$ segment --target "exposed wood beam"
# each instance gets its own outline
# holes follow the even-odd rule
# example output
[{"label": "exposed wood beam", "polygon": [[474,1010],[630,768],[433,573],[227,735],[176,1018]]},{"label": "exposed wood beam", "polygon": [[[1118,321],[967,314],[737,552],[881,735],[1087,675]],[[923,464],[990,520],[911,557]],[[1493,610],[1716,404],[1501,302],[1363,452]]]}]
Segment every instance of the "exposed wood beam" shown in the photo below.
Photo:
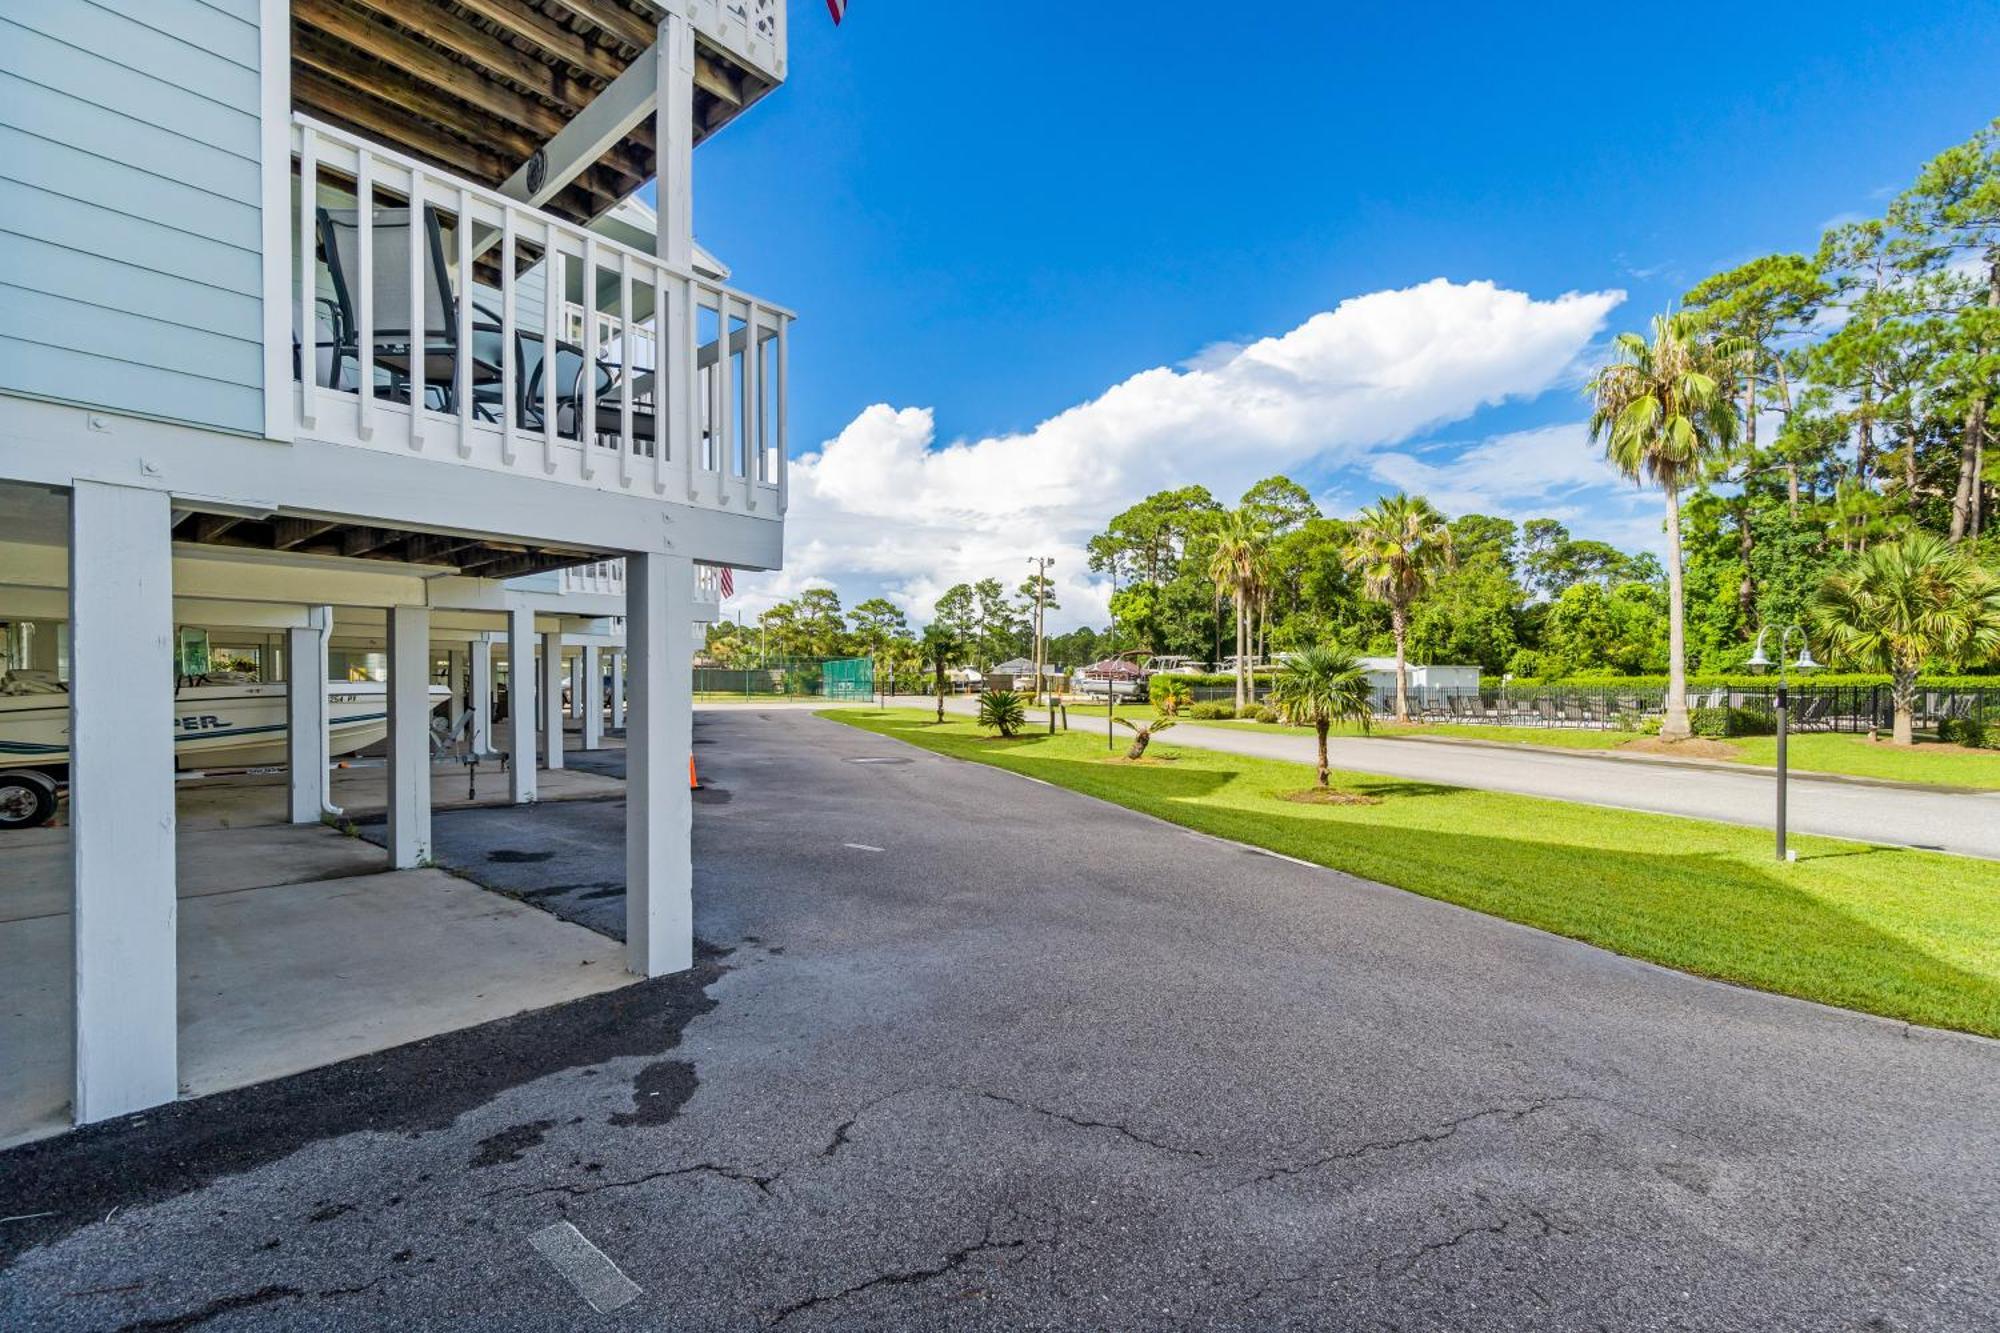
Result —
[{"label": "exposed wood beam", "polygon": [[292,550],[312,540],[343,527],[341,523],[322,520],[285,517],[279,517],[273,523],[273,543],[275,548],[281,550]]},{"label": "exposed wood beam", "polygon": [[331,121],[342,122],[371,138],[395,146],[474,180],[500,179],[507,169],[507,159],[473,146],[432,134],[413,137],[410,113],[326,78],[303,66],[292,71],[295,101],[304,109]]},{"label": "exposed wood beam", "polygon": [[496,25],[509,34],[533,45],[550,55],[609,83],[624,71],[625,61],[520,0],[457,0],[461,7]]},{"label": "exposed wood beam", "polygon": [[628,45],[642,50],[651,45],[656,37],[657,21],[649,22],[615,2],[578,3],[573,0],[557,0],[563,7],[578,17]]},{"label": "exposed wood beam", "polygon": [[366,17],[329,0],[291,0],[294,19],[339,40],[420,83],[427,84],[539,136],[553,135],[565,125],[565,116],[532,98],[509,89],[396,29]]},{"label": "exposed wood beam", "polygon": [[[419,116],[461,135],[474,143],[498,149],[503,155],[530,151],[535,139],[515,126],[433,94],[416,83],[389,83],[378,73],[357,63],[349,50],[333,40],[312,32],[297,32],[293,45],[294,61],[351,90],[371,96],[401,110],[405,116]],[[403,131],[386,135],[384,141],[395,146],[412,140],[407,122]]]},{"label": "exposed wood beam", "polygon": [[462,571],[469,576],[485,579],[505,579],[561,567],[589,560],[594,557],[563,552],[515,556],[476,566],[461,566]]},{"label": "exposed wood beam", "polygon": [[343,556],[354,557],[366,556],[406,538],[411,534],[396,530],[357,526],[344,529],[341,535],[340,552]]},{"label": "exposed wood beam", "polygon": [[188,524],[186,540],[202,543],[216,542],[245,520],[238,516],[198,513],[191,516]]},{"label": "exposed wood beam", "polygon": [[[506,160],[482,156],[483,161],[497,164],[464,173],[485,184],[504,180],[509,169],[505,162],[526,159],[540,140],[513,123],[455,101],[422,84],[386,78],[390,71],[361,66],[337,41],[307,29],[298,33],[293,45],[294,64],[312,70],[339,85],[399,108],[402,116],[369,128],[388,146],[408,148],[425,157],[436,136],[413,133],[408,117],[415,114],[477,145],[494,145],[510,156]],[[614,205],[646,179],[636,168],[620,167],[614,158],[595,167],[586,184],[594,206],[579,215],[587,217]]]},{"label": "exposed wood beam", "polygon": [[552,67],[446,8],[441,0],[352,0],[353,4],[399,24],[403,28],[453,52],[462,59],[548,99],[573,112],[586,104],[594,92],[593,85],[568,76],[566,68]]},{"label": "exposed wood beam", "polygon": [[401,554],[401,558],[412,563],[428,564],[441,563],[463,551],[482,549],[485,544],[481,539],[443,536],[428,534],[416,534],[409,538]]},{"label": "exposed wood beam", "polygon": [[697,54],[694,67],[694,83],[696,88],[707,92],[731,107],[739,109],[743,106],[744,96],[739,83],[731,78],[726,70],[705,56]]}]

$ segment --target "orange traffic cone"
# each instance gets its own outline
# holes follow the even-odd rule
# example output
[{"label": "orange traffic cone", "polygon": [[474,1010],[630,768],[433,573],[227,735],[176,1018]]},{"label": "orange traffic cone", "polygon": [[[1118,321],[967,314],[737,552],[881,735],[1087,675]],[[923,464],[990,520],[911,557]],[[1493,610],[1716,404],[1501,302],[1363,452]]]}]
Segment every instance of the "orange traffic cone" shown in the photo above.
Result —
[{"label": "orange traffic cone", "polygon": [[691,753],[689,763],[689,781],[691,789],[698,789],[699,785],[696,773],[696,766],[694,757]]}]

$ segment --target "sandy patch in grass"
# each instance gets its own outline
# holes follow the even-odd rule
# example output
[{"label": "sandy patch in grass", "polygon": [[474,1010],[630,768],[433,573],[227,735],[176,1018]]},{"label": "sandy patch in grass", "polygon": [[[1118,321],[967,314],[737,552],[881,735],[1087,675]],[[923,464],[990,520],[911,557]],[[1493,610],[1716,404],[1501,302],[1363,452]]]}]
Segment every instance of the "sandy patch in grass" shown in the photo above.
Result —
[{"label": "sandy patch in grass", "polygon": [[1740,757],[1738,750],[1727,742],[1694,736],[1680,741],[1668,741],[1655,736],[1638,738],[1617,747],[1620,752],[1643,753],[1682,758],[1730,760]]},{"label": "sandy patch in grass", "polygon": [[1382,804],[1382,798],[1330,788],[1313,788],[1277,793],[1279,799],[1298,804],[1344,806],[1369,806]]}]

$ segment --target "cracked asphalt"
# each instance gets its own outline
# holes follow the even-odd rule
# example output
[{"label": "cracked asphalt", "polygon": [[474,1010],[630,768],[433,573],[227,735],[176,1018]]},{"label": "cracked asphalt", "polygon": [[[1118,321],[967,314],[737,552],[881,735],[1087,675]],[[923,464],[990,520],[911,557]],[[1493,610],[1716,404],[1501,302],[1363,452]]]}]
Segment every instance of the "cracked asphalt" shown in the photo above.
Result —
[{"label": "cracked asphalt", "polygon": [[[0,1154],[0,1217],[0,1249],[0,1327],[47,1329],[1133,1328],[1556,1329],[1991,1329],[2000,1291],[2000,1045],[1851,1015],[1681,976],[1415,896],[1250,852],[992,769],[964,765],[800,713],[699,713],[704,798],[696,809],[697,923],[708,948],[694,972]],[[458,870],[601,929],[616,926],[622,802],[439,815],[439,855]],[[640,1289],[601,1315],[528,1238],[566,1219]]]}]

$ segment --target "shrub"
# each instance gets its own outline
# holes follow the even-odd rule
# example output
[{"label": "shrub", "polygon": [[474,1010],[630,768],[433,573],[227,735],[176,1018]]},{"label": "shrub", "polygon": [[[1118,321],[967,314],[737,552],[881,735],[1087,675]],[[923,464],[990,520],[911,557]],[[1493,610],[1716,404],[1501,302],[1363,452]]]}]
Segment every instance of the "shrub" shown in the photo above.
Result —
[{"label": "shrub", "polygon": [[2000,748],[2000,727],[1995,727],[1980,719],[1972,718],[1955,718],[1939,721],[1938,730],[1939,740],[1972,748]]},{"label": "shrub", "polygon": [[1271,705],[1267,704],[1255,708],[1253,716],[1258,723],[1271,724],[1279,723],[1283,720],[1278,709]]},{"label": "shrub", "polygon": [[1163,716],[1174,717],[1193,703],[1192,691],[1186,686],[1173,679],[1162,682],[1153,682],[1148,686],[1152,701]]},{"label": "shrub", "polygon": [[1236,716],[1236,711],[1233,703],[1225,701],[1209,701],[1193,704],[1182,710],[1182,714],[1190,720],[1222,720],[1231,719]]},{"label": "shrub", "polygon": [[1723,707],[1697,707],[1690,710],[1690,723],[1693,736],[1716,739],[1775,734],[1776,722],[1774,714],[1758,709]]},{"label": "shrub", "polygon": [[996,729],[1002,738],[1010,738],[1025,727],[1025,705],[1022,695],[1010,690],[987,690],[979,696],[978,722],[980,726]]}]

